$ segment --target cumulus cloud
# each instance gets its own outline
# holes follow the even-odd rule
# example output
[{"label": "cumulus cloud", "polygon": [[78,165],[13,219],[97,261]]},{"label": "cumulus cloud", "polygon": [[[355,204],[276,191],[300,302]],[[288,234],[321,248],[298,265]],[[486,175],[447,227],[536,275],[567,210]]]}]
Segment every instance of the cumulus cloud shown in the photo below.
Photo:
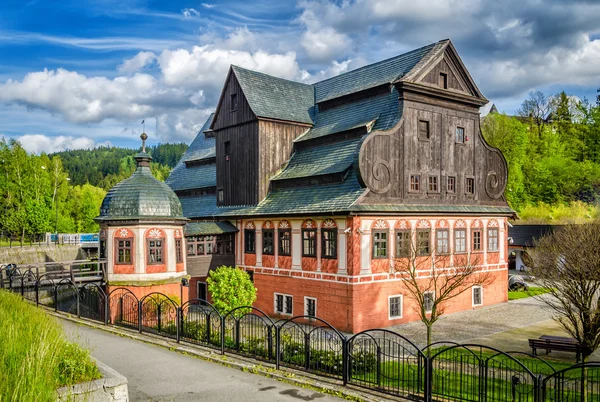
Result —
[{"label": "cumulus cloud", "polygon": [[142,69],[155,61],[157,57],[153,52],[142,51],[133,57],[125,60],[118,68],[119,72],[128,74],[136,72]]},{"label": "cumulus cloud", "polygon": [[198,11],[193,8],[187,8],[183,10],[182,9],[182,13],[185,18],[189,18],[193,17],[198,16],[200,15]]},{"label": "cumulus cloud", "polygon": [[51,137],[40,134],[26,134],[17,138],[25,150],[31,153],[38,154],[42,152],[49,153],[63,151],[69,149],[90,149],[99,146],[111,146],[112,144],[108,141],[97,143],[92,138],[84,137],[61,136]]}]

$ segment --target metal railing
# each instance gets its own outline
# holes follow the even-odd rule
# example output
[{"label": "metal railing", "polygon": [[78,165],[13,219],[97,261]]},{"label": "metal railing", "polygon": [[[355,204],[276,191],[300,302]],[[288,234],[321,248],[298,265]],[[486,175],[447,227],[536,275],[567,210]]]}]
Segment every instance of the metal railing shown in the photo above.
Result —
[{"label": "metal railing", "polygon": [[[278,369],[283,366],[338,380],[344,385],[351,385],[415,401],[482,401],[543,402],[600,401],[600,363],[577,364],[557,371],[552,364],[538,357],[519,352],[504,352],[484,345],[438,342],[421,349],[401,334],[385,329],[371,329],[347,337],[327,322],[315,317],[299,316],[275,322],[262,311],[252,306],[239,307],[223,315],[207,300],[191,299],[181,306],[165,294],[152,293],[140,299],[128,288],[116,288],[108,294],[96,283],[77,284],[69,278],[53,278],[50,272],[36,277],[35,271],[27,270],[2,282],[4,288],[17,293],[37,304],[106,324],[111,324],[210,348],[224,354],[235,354],[272,363]],[[6,268],[0,268],[0,278],[6,277]]]}]

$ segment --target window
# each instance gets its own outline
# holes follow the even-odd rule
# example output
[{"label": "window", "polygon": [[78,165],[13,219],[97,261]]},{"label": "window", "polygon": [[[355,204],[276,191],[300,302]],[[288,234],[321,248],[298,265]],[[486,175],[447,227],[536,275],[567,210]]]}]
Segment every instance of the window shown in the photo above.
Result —
[{"label": "window", "polygon": [[448,254],[449,252],[449,244],[448,239],[449,233],[447,229],[437,229],[436,232],[436,254]]},{"label": "window", "polygon": [[176,263],[182,263],[183,261],[182,244],[182,240],[180,239],[175,239],[176,257]]},{"label": "window", "polygon": [[327,258],[337,258],[337,229],[323,229],[321,233],[322,239],[322,257]]},{"label": "window", "polygon": [[430,137],[429,125],[429,121],[423,120],[419,120],[418,123],[418,137],[419,139],[428,140]]},{"label": "window", "polygon": [[218,189],[218,201],[219,203],[223,203],[224,201],[224,190],[222,189]]},{"label": "window", "polygon": [[483,305],[483,290],[481,286],[474,286],[472,289],[472,305],[475,306],[479,306]]},{"label": "window", "polygon": [[488,229],[488,251],[498,251],[498,229],[494,228],[495,229]]},{"label": "window", "polygon": [[281,229],[278,231],[279,241],[279,255],[288,256],[292,253],[290,251],[291,249],[291,230],[289,229]]},{"label": "window", "polygon": [[396,257],[409,257],[411,253],[410,254],[411,248],[411,232],[408,230],[397,230],[396,233]]},{"label": "window", "polygon": [[431,192],[439,192],[438,181],[438,177],[436,176],[429,176],[428,179],[428,191]]},{"label": "window", "polygon": [[229,255],[233,254],[233,234],[222,234],[224,235],[213,236],[209,235],[205,236],[190,236],[186,237],[187,249],[187,256],[201,256],[214,254],[223,255]]},{"label": "window", "polygon": [[225,141],[224,144],[224,154],[225,156],[229,156],[231,153],[231,146],[230,141]]},{"label": "window", "polygon": [[273,255],[274,253],[274,230],[272,229],[264,229],[262,233],[263,235],[263,254],[268,255]]},{"label": "window", "polygon": [[455,243],[454,252],[457,253],[465,253],[466,251],[466,230],[464,229],[457,229],[454,231],[455,239]]},{"label": "window", "polygon": [[245,253],[250,253],[254,254],[255,252],[255,239],[256,233],[254,229],[245,229],[244,231],[244,235]]},{"label": "window", "polygon": [[293,297],[290,295],[275,293],[275,305],[274,307],[275,313],[279,314],[292,315],[293,309]]},{"label": "window", "polygon": [[432,312],[433,306],[435,299],[435,295],[433,291],[428,291],[423,293],[423,306],[425,310],[426,313],[430,313]]},{"label": "window", "polygon": [[132,246],[132,239],[118,239],[117,242],[117,259],[116,264],[131,264],[132,262],[131,254]]},{"label": "window", "polygon": [[148,242],[148,264],[159,264],[163,263],[163,240],[149,239]]},{"label": "window", "polygon": [[373,258],[387,258],[387,239],[388,231],[373,231]]},{"label": "window", "polygon": [[203,300],[207,300],[207,284],[204,282],[197,282],[197,298]]},{"label": "window", "polygon": [[233,240],[234,242],[233,234],[224,234],[222,235],[216,236],[216,254],[223,255],[229,255],[233,254]]},{"label": "window", "polygon": [[254,283],[254,272],[253,270],[249,270],[245,272],[248,274],[248,275],[250,279],[251,283]]},{"label": "window", "polygon": [[101,259],[105,259],[106,257],[106,240],[100,240],[99,247],[99,258]]},{"label": "window", "polygon": [[440,88],[447,89],[447,74],[445,73],[440,73],[439,80],[438,84]]},{"label": "window", "polygon": [[420,175],[411,175],[410,178],[410,191],[416,192],[420,191]]},{"label": "window", "polygon": [[456,178],[453,176],[448,176],[447,179],[447,193],[455,193],[456,191]]},{"label": "window", "polygon": [[467,178],[466,181],[466,193],[469,194],[474,194],[475,189],[474,184],[474,178]]},{"label": "window", "polygon": [[308,257],[316,257],[316,229],[303,229],[302,232],[303,246],[302,255]]},{"label": "window", "polygon": [[233,111],[237,110],[238,102],[237,94],[231,94],[231,111]]},{"label": "window", "polygon": [[316,319],[317,309],[317,299],[315,298],[310,297],[306,297],[304,298],[305,302],[305,308],[304,315],[311,317],[315,317]]},{"label": "window", "polygon": [[457,127],[456,130],[456,143],[464,143],[465,141],[465,129],[462,127]]},{"label": "window", "polygon": [[430,254],[430,230],[429,229],[425,230],[417,230],[417,254],[420,256],[426,256]]},{"label": "window", "polygon": [[393,296],[389,296],[388,300],[389,312],[389,320],[393,319],[402,318],[402,303],[403,299],[402,295],[397,295]]},{"label": "window", "polygon": [[482,249],[482,231],[478,229],[474,230],[473,229],[472,236],[473,236],[472,243],[472,250],[475,251],[481,251]]}]

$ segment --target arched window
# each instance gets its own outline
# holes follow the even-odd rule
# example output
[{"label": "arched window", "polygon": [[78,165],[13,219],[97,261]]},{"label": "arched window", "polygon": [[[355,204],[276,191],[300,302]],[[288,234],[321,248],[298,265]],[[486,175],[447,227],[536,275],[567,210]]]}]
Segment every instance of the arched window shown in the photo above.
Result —
[{"label": "arched window", "polygon": [[116,229],[115,236],[115,264],[124,265],[133,265],[133,247],[134,235],[132,231],[126,228]]},{"label": "arched window", "polygon": [[337,258],[337,226],[334,220],[329,218],[324,220],[321,226],[322,258]]},{"label": "arched window", "polygon": [[166,260],[165,251],[165,233],[161,229],[153,228],[148,231],[146,235],[147,247],[147,263],[152,265],[153,264],[164,264]]}]

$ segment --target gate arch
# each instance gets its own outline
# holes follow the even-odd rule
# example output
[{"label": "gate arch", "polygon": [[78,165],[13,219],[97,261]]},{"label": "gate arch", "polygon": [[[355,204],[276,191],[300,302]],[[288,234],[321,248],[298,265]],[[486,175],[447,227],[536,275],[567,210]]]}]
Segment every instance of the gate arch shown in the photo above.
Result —
[{"label": "gate arch", "polygon": [[[559,371],[543,379],[542,384],[542,401],[571,402],[577,402],[586,400],[595,401],[600,397],[600,362],[591,362],[587,363],[580,363]],[[587,400],[582,396],[586,394]]]},{"label": "gate arch", "polygon": [[79,307],[80,317],[82,317],[98,321],[107,322],[107,296],[104,290],[97,283],[88,283],[79,288]]},{"label": "gate arch", "polygon": [[65,312],[79,316],[79,292],[77,287],[75,283],[69,279],[64,278],[60,280],[56,285],[56,289],[55,296],[56,300],[55,307],[56,310]]},{"label": "gate arch", "polygon": [[212,304],[205,300],[197,299],[191,299],[182,305],[180,316],[180,335],[182,340],[193,343],[221,350],[221,324],[222,318],[219,312]]},{"label": "gate arch", "polygon": [[153,292],[140,299],[140,332],[144,331],[176,339],[178,338],[177,316],[178,306],[170,297],[162,293],[157,292]]},{"label": "gate arch", "polygon": [[241,355],[269,361],[273,359],[274,322],[265,312],[258,308],[250,306],[240,306],[230,311],[222,317],[222,343],[223,351],[230,351]]},{"label": "gate arch", "polygon": [[112,290],[108,296],[108,304],[109,312],[108,317],[111,324],[128,328],[139,329],[139,300],[133,292],[126,288],[120,287]]}]

